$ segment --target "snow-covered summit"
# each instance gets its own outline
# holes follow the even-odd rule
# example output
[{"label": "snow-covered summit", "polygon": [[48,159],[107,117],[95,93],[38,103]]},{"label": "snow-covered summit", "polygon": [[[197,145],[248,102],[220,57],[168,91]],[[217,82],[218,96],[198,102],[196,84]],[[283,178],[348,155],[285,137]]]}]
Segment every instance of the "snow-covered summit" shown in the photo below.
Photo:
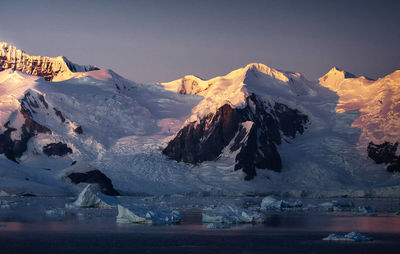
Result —
[{"label": "snow-covered summit", "polygon": [[16,48],[16,47],[5,42],[0,42],[0,71],[9,68],[20,71],[25,73],[43,77],[47,80],[60,81],[68,79],[74,76],[73,72],[85,72],[94,70],[98,70],[98,68],[94,66],[84,66],[73,63],[63,56],[53,57],[32,56],[21,50]]},{"label": "snow-covered summit", "polygon": [[344,80],[357,78],[357,76],[349,72],[342,70],[337,67],[333,67],[330,71],[320,78],[319,79],[320,84],[331,89],[331,90],[336,91],[340,89],[340,85]]},{"label": "snow-covered summit", "polygon": [[164,83],[160,83],[165,89],[183,94],[195,94],[203,96],[207,94],[207,89],[220,85],[224,80],[228,80],[232,81],[228,85],[243,87],[245,85],[244,82],[248,76],[252,75],[263,74],[270,77],[272,79],[280,81],[287,84],[292,80],[300,80],[307,81],[305,77],[301,73],[295,72],[283,71],[272,68],[261,63],[251,63],[243,67],[238,69],[231,72],[226,75],[213,78],[209,80],[204,80],[200,78],[193,75],[187,75],[180,79],[169,82]]},{"label": "snow-covered summit", "polygon": [[292,96],[307,95],[315,95],[313,83],[309,81],[300,73],[296,72],[282,71],[272,68],[260,63],[250,63],[244,67],[233,71],[224,76],[217,77],[207,80],[203,80],[193,75],[189,75],[177,80],[165,83],[158,83],[167,90],[183,94],[196,94],[204,97],[205,99],[193,109],[191,118],[187,121],[192,122],[197,121],[208,114],[213,113],[223,105],[228,104],[234,107],[245,107],[248,101],[247,99],[252,93],[263,94],[268,94],[272,97],[280,97],[290,101]]}]

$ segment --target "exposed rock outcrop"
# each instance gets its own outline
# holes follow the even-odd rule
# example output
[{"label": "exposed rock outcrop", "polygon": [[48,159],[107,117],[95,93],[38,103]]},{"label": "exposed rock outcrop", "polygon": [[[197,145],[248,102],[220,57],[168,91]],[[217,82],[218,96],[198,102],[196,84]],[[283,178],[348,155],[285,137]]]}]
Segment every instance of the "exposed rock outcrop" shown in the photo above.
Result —
[{"label": "exposed rock outcrop", "polygon": [[94,66],[85,66],[74,64],[64,57],[51,57],[31,56],[23,51],[18,49],[13,46],[3,42],[0,42],[0,71],[11,68],[12,69],[24,72],[25,73],[43,77],[47,80],[60,80],[64,79],[63,76],[67,77],[73,72],[83,72],[95,70],[98,70],[98,68]]},{"label": "exposed rock outcrop", "polygon": [[32,113],[26,108],[21,104],[20,112],[25,119],[24,123],[21,127],[21,132],[20,139],[14,140],[11,137],[11,133],[18,130],[14,128],[8,126],[9,122],[3,125],[6,129],[0,136],[0,154],[4,154],[7,158],[13,161],[17,162],[17,158],[21,157],[23,153],[27,150],[27,144],[30,139],[31,138],[40,133],[46,133],[50,134],[51,130],[45,126],[41,125],[32,119]]},{"label": "exposed rock outcrop", "polygon": [[59,143],[50,143],[43,147],[43,153],[47,155],[48,156],[64,156],[73,152],[72,149],[67,146],[68,145],[61,142],[57,142]]},{"label": "exposed rock outcrop", "polygon": [[119,196],[120,194],[119,192],[114,189],[111,179],[109,178],[104,174],[100,171],[98,169],[86,172],[74,172],[67,175],[67,179],[68,177],[74,184],[85,183],[98,184],[100,188],[100,191],[105,194],[111,196]]},{"label": "exposed rock outcrop", "polygon": [[81,126],[79,126],[75,128],[74,131],[75,133],[79,134],[83,134],[83,130]]},{"label": "exposed rock outcrop", "polygon": [[381,164],[383,163],[388,164],[387,168],[387,171],[392,172],[400,172],[400,156],[396,156],[396,154],[398,146],[398,142],[394,143],[386,142],[377,145],[372,142],[370,142],[368,146],[368,157],[369,157],[374,160],[377,164]]},{"label": "exposed rock outcrop", "polygon": [[236,160],[235,170],[242,169],[246,174],[246,180],[252,179],[256,174],[256,168],[268,169],[280,172],[282,166],[281,159],[276,146],[282,143],[282,135],[293,138],[298,134],[302,134],[308,121],[308,117],[297,110],[290,108],[284,104],[276,103],[272,105],[263,101],[254,94],[251,94],[247,99],[246,107],[242,108],[232,108],[230,105],[226,104],[219,108],[215,114],[211,114],[200,120],[200,123],[194,122],[190,123],[183,127],[169,143],[163,151],[169,158],[179,161],[196,164],[205,161],[214,160],[219,157],[223,149],[229,145],[230,153],[236,153],[235,162]]}]

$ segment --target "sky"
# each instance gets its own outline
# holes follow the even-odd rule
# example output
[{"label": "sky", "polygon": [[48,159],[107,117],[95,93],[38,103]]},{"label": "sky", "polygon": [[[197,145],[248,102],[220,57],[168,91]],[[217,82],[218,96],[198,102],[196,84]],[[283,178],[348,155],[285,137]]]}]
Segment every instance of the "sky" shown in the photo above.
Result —
[{"label": "sky", "polygon": [[337,0],[333,1],[315,0],[245,0],[197,0],[168,0],[124,1],[120,0],[50,1],[12,0],[14,1],[0,1],[0,41],[6,41],[32,55],[53,56],[64,55],[73,62],[81,64],[92,64],[102,68],[108,68],[133,81],[147,83],[171,81],[190,74],[206,79],[226,74],[251,62],[260,62],[277,69],[301,72],[310,80],[315,80],[322,76],[334,66],[358,75],[364,75],[371,78],[379,78],[400,68],[400,1],[382,0]]}]

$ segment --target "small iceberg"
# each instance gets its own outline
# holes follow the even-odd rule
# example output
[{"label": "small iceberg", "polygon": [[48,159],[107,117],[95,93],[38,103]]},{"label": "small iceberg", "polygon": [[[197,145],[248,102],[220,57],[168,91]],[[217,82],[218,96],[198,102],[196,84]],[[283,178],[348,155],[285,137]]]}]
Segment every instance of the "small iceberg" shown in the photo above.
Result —
[{"label": "small iceberg", "polygon": [[332,241],[353,241],[357,242],[366,241],[372,241],[373,239],[372,237],[368,237],[361,234],[357,232],[351,232],[349,233],[344,235],[338,234],[331,234],[321,240]]},{"label": "small iceberg", "polygon": [[66,212],[64,210],[60,209],[48,209],[50,210],[46,210],[45,213],[46,215],[51,216],[65,216],[66,214]]},{"label": "small iceberg", "polygon": [[118,202],[114,197],[108,196],[98,191],[96,191],[93,185],[89,184],[82,190],[78,197],[76,201],[69,203],[66,204],[66,208],[110,208],[115,207],[117,206]]},{"label": "small iceberg", "polygon": [[376,208],[369,206],[359,206],[354,213],[355,216],[377,216],[377,212]]},{"label": "small iceberg", "polygon": [[10,208],[10,206],[11,208],[10,203],[12,203],[12,202],[5,200],[0,200],[0,208]]},{"label": "small iceberg", "polygon": [[163,224],[167,225],[180,223],[181,219],[180,213],[175,210],[171,210],[167,208],[152,207],[146,206],[132,205],[125,207],[121,205],[118,205],[118,214],[116,218],[117,223],[121,223],[123,224],[130,223],[134,223]]},{"label": "small iceberg", "polygon": [[304,205],[303,204],[300,200],[296,200],[295,202],[292,202],[284,200],[279,200],[277,199],[273,196],[268,196],[264,198],[261,203],[261,210],[287,210],[296,208],[300,208]]},{"label": "small iceberg", "polygon": [[264,222],[265,218],[264,214],[258,212],[243,208],[233,205],[223,205],[208,211],[202,212],[202,223],[214,223],[231,224],[254,223],[260,223]]},{"label": "small iceberg", "polygon": [[352,201],[346,200],[334,200],[332,201],[319,204],[319,206],[320,208],[321,206],[322,210],[329,211],[341,212],[346,211],[350,211],[354,210],[354,204]]},{"label": "small iceberg", "polygon": [[2,197],[15,196],[15,195],[9,193],[3,190],[0,190],[0,197]]}]

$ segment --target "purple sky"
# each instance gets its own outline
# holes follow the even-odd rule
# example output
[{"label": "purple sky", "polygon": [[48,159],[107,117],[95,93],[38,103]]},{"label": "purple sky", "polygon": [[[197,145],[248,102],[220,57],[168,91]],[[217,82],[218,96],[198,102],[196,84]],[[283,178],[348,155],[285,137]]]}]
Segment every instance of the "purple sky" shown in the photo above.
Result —
[{"label": "purple sky", "polygon": [[74,62],[82,64],[90,64],[112,69],[125,77],[138,82],[170,81],[190,73],[205,79],[228,73],[251,62],[260,62],[275,68],[301,72],[313,81],[327,72],[331,67],[337,66],[354,74],[377,78],[400,68],[400,1],[339,0],[331,1],[316,0],[310,1],[289,1],[285,0],[261,1],[228,0],[224,1],[193,0],[125,1],[116,0],[76,1],[48,1],[15,0],[0,3],[0,41],[7,41],[33,55],[42,55],[53,56],[64,55]]}]

